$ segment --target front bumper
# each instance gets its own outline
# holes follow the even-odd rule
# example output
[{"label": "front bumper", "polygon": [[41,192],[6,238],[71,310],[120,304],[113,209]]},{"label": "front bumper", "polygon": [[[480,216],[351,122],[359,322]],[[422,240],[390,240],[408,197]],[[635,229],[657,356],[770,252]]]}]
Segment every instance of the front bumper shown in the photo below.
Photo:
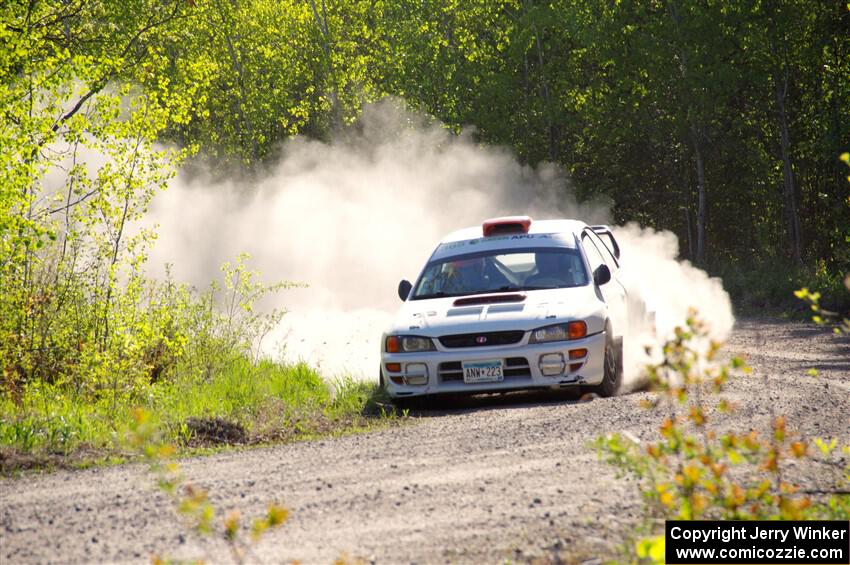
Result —
[{"label": "front bumper", "polygon": [[[527,344],[527,336],[520,343],[507,346],[490,346],[447,349],[417,353],[382,353],[381,371],[387,392],[392,397],[396,398],[448,393],[482,393],[498,391],[539,388],[559,388],[583,384],[596,385],[602,382],[604,374],[604,351],[606,339],[605,331],[577,340],[532,344]],[[482,361],[500,359],[503,363],[504,379],[497,382],[465,383],[461,362]],[[586,348],[587,354],[582,358],[570,359],[570,351]],[[389,371],[386,365],[395,363],[400,364],[400,371]]]}]

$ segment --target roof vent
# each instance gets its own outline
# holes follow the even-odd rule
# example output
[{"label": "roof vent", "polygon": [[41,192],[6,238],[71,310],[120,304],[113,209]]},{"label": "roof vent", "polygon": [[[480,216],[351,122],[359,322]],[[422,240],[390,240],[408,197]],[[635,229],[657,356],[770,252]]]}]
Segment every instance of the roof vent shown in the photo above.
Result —
[{"label": "roof vent", "polygon": [[529,216],[510,216],[491,219],[485,221],[482,226],[484,237],[517,233],[528,233],[532,220]]}]

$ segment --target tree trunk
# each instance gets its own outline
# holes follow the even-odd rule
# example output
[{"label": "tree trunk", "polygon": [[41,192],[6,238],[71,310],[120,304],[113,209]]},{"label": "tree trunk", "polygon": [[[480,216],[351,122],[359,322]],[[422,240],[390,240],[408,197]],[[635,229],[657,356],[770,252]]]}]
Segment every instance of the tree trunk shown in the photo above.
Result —
[{"label": "tree trunk", "polygon": [[787,231],[793,259],[797,264],[802,264],[802,250],[799,213],[797,203],[797,193],[791,159],[790,134],[788,125],[786,103],[789,79],[787,61],[783,65],[782,79],[775,75],[775,90],[780,130],[780,137],[781,155],[783,166],[783,192]]},{"label": "tree trunk", "polygon": [[704,162],[699,132],[697,127],[692,125],[690,129],[695,155],[695,162],[697,177],[698,207],[697,205],[697,225],[696,250],[695,261],[699,264],[704,264],[706,256],[706,228],[708,211],[707,210],[707,199]]},{"label": "tree trunk", "polygon": [[[694,259],[697,264],[704,264],[706,256],[706,228],[708,217],[705,169],[702,141],[703,135],[702,123],[695,116],[699,115],[698,110],[689,91],[684,90],[682,94],[685,113],[689,117],[689,133],[694,152],[697,181],[697,192],[698,198],[696,220],[696,251]],[[676,31],[680,64],[680,72],[683,83],[687,84],[689,70],[688,63],[688,54],[681,38],[681,17],[674,1],[670,1],[667,5],[669,15]]]},{"label": "tree trunk", "polygon": [[693,225],[690,208],[686,206],[684,210],[688,250],[688,256],[692,261],[696,256],[695,239]]},{"label": "tree trunk", "polygon": [[324,54],[328,70],[330,81],[329,97],[331,102],[331,109],[332,129],[337,130],[341,127],[342,121],[342,116],[339,98],[339,86],[332,56],[332,42],[329,27],[325,0],[322,0],[321,7],[321,16],[314,0],[309,0],[310,7],[317,25],[322,36],[323,40],[321,47]]},{"label": "tree trunk", "polygon": [[249,150],[252,166],[257,162],[259,154],[259,147],[252,123],[245,110],[248,97],[245,86],[246,82],[243,63],[244,59],[244,53],[241,39],[238,34],[233,38],[230,33],[234,28],[234,18],[229,10],[238,16],[239,4],[237,0],[230,0],[230,9],[223,7],[219,2],[218,7],[221,23],[222,34],[231,64],[232,69],[236,74],[238,93],[234,95],[235,112],[239,119],[235,121],[240,147],[243,151]]},{"label": "tree trunk", "polygon": [[553,108],[547,79],[544,67],[543,48],[539,32],[536,25],[532,27],[535,35],[538,56],[538,63],[540,66],[540,81],[544,98],[548,141],[548,150],[549,160],[554,163],[557,156],[557,130],[553,120]]}]

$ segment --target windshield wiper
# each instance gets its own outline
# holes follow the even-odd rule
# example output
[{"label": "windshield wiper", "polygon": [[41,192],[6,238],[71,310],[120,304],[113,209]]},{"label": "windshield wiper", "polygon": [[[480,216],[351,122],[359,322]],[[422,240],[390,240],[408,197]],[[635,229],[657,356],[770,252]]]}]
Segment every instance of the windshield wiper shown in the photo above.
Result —
[{"label": "windshield wiper", "polygon": [[515,285],[506,285],[508,286],[503,286],[494,291],[489,291],[492,292],[513,292],[523,290],[525,289]]}]

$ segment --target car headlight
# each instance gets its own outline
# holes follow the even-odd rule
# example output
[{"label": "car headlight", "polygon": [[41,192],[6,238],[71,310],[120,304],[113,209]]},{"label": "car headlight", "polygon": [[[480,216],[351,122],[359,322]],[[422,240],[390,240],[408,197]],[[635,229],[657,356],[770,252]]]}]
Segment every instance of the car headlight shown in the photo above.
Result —
[{"label": "car headlight", "polygon": [[430,338],[417,336],[387,336],[385,343],[385,351],[389,353],[400,353],[413,352],[430,351],[435,350],[433,342]]},{"label": "car headlight", "polygon": [[533,330],[530,338],[529,343],[541,343],[579,339],[587,336],[587,324],[583,321],[575,321],[566,323],[547,326]]}]

